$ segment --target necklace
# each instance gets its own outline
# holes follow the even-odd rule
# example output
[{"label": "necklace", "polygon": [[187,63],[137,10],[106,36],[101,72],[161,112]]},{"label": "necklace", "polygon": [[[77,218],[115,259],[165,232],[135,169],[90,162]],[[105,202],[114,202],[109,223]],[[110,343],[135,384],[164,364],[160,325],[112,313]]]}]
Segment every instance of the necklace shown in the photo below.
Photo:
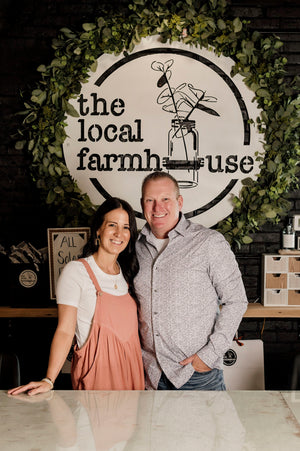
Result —
[{"label": "necklace", "polygon": [[[118,289],[117,278],[114,278],[112,281],[114,289],[117,290]],[[114,274],[114,276],[118,276],[118,274]],[[112,276],[111,273],[110,276]]]},{"label": "necklace", "polygon": [[118,289],[117,282],[115,279],[114,288],[115,289],[117,290]]},{"label": "necklace", "polygon": [[[102,271],[106,274],[110,276],[117,276],[120,274],[120,270],[119,266],[117,262],[115,262],[114,267],[111,269],[104,268],[96,259],[94,256],[96,263]],[[117,278],[114,278],[112,281],[114,289],[116,290],[118,289]]]}]

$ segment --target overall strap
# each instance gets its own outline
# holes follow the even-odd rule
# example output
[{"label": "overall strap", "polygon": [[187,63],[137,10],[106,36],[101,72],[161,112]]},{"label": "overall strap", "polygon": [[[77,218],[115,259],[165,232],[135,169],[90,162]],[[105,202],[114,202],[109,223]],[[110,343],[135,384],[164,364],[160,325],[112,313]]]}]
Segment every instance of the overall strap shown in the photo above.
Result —
[{"label": "overall strap", "polygon": [[82,259],[77,260],[83,263],[94,285],[96,289],[97,296],[101,294],[101,289],[99,285],[95,275],[90,266],[84,258],[80,258]]}]

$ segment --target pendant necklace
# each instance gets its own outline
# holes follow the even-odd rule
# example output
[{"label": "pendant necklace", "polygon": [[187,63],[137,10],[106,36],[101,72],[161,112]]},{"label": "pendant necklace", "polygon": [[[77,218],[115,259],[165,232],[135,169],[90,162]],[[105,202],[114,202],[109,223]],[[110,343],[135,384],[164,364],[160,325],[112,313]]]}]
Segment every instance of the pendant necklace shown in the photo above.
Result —
[{"label": "pendant necklace", "polygon": [[117,284],[117,280],[115,278],[114,285],[114,289],[117,290],[118,288]]},{"label": "pendant necklace", "polygon": [[[113,283],[114,285],[114,289],[117,290],[118,288],[117,281],[118,283],[118,278],[117,278],[120,273],[120,272],[114,275],[117,277],[115,278]],[[120,270],[120,268],[118,264],[117,265],[117,270],[121,271]]]},{"label": "pendant necklace", "polygon": [[[97,264],[103,272],[111,276],[117,276],[121,273],[113,274],[107,270],[105,270],[101,264],[95,259],[95,260]],[[116,291],[118,289],[117,280],[117,279],[113,279],[115,280],[112,280],[113,286]],[[117,262],[116,266],[117,265],[116,271],[119,270],[120,272],[120,268]]]}]

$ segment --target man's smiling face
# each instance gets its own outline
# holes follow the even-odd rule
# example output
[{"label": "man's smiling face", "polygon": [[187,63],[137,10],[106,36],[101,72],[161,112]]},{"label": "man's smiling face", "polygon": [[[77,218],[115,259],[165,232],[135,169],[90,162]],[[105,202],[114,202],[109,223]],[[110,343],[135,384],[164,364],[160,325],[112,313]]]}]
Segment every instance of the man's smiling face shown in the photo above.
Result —
[{"label": "man's smiling face", "polygon": [[144,187],[142,201],[142,206],[144,215],[154,235],[158,238],[162,239],[167,237],[170,230],[172,230],[176,225],[179,219],[179,213],[182,209],[183,201],[182,196],[177,193],[176,187],[171,179],[166,177],[154,180],[149,180]]}]

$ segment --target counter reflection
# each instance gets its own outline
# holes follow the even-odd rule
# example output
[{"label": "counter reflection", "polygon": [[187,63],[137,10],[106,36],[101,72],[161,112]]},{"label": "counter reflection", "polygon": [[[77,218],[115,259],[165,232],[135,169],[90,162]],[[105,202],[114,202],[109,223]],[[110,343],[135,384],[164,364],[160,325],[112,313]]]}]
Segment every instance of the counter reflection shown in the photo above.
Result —
[{"label": "counter reflection", "polygon": [[[26,395],[10,397],[11,401],[19,405],[18,411],[25,413],[19,420],[19,427],[14,439],[14,450],[35,449],[39,446],[44,450],[96,450],[123,451],[194,450],[199,449],[225,451],[238,451],[244,449],[245,439],[245,431],[229,394],[225,392],[161,392],[118,391],[114,392],[88,391],[78,391],[74,392],[60,391],[30,397]],[[23,402],[28,408],[21,408]]]}]

